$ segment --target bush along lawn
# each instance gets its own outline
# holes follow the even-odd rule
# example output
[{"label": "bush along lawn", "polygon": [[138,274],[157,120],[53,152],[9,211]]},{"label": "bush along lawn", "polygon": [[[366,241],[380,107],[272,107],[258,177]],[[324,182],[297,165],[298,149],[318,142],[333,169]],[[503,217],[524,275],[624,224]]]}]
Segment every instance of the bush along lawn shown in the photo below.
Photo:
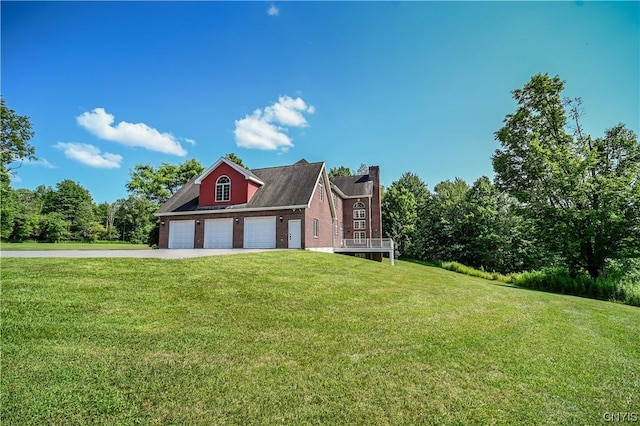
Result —
[{"label": "bush along lawn", "polygon": [[640,307],[640,278],[633,273],[625,275],[617,272],[608,277],[603,277],[593,280],[585,272],[572,277],[565,268],[549,268],[538,271],[516,273],[508,275],[487,272],[466,266],[457,262],[439,262],[434,264],[445,269],[467,275],[507,283],[511,283],[520,287],[557,293],[617,302]]},{"label": "bush along lawn", "polygon": [[79,424],[497,424],[598,424],[610,413],[640,412],[640,308],[501,285],[437,268],[399,261],[395,266],[344,256],[296,251],[177,260],[141,259],[109,259],[11,258],[2,260],[2,372],[0,379],[2,425]]}]

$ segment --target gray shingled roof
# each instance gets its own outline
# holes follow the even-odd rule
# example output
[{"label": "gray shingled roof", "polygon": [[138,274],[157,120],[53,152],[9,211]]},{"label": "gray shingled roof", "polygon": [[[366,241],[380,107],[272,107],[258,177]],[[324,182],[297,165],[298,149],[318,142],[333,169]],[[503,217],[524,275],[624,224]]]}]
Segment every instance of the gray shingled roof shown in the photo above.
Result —
[{"label": "gray shingled roof", "polygon": [[372,186],[373,184],[368,175],[356,175],[354,176],[339,176],[330,178],[331,183],[335,185],[347,196],[370,196],[372,193]]},{"label": "gray shingled roof", "polygon": [[222,210],[296,206],[307,205],[310,199],[323,166],[323,162],[313,163],[299,162],[293,165],[250,170],[257,178],[264,182],[264,186],[260,187],[248,203],[225,206],[208,206],[198,207],[199,190],[200,186],[195,184],[196,177],[186,184],[172,197],[160,207],[156,214],[175,212],[183,212],[209,210]]}]

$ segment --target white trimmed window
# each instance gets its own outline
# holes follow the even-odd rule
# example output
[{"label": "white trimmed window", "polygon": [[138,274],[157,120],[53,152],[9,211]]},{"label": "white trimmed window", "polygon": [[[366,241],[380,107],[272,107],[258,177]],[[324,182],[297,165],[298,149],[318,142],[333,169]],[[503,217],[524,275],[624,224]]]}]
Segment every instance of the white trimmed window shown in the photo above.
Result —
[{"label": "white trimmed window", "polygon": [[323,201],[324,199],[324,188],[323,184],[319,184],[319,197],[320,201]]},{"label": "white trimmed window", "polygon": [[231,183],[229,177],[223,175],[218,178],[216,182],[216,187],[215,202],[224,202],[230,200],[230,189]]},{"label": "white trimmed window", "polygon": [[362,220],[355,220],[354,223],[354,229],[359,230],[366,229],[366,221]]},{"label": "white trimmed window", "polygon": [[364,243],[366,239],[366,232],[362,231],[358,231],[354,232],[354,239],[356,243]]},{"label": "white trimmed window", "polygon": [[359,210],[354,210],[353,215],[354,219],[362,219],[366,218],[366,211],[363,209],[357,209]]},{"label": "white trimmed window", "polygon": [[364,203],[360,202],[356,202],[353,206],[354,209],[364,209],[365,207]]},{"label": "white trimmed window", "polygon": [[318,238],[319,236],[319,220],[317,219],[313,219],[313,234],[314,238]]}]

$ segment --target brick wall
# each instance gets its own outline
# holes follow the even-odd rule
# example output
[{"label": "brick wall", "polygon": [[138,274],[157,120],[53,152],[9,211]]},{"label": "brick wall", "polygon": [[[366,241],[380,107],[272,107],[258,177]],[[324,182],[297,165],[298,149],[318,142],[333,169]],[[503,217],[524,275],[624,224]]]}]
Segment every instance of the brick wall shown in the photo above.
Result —
[{"label": "brick wall", "polygon": [[[322,201],[320,198],[320,183],[324,183],[321,178],[320,182],[316,187],[309,207],[306,211],[304,225],[304,248],[318,248],[333,247],[333,220],[331,214],[329,198],[332,192],[324,185],[324,195]],[[319,234],[317,238],[313,236],[313,225],[314,219],[318,219],[319,223]]]}]

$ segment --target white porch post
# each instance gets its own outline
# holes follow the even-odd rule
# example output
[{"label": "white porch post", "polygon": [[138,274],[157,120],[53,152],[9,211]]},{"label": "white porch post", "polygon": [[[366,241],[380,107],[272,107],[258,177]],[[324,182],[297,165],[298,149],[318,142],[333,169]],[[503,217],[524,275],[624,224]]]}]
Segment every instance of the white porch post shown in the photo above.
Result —
[{"label": "white porch post", "polygon": [[391,266],[394,266],[394,243],[392,239],[390,239],[390,249],[389,253],[390,263]]}]

